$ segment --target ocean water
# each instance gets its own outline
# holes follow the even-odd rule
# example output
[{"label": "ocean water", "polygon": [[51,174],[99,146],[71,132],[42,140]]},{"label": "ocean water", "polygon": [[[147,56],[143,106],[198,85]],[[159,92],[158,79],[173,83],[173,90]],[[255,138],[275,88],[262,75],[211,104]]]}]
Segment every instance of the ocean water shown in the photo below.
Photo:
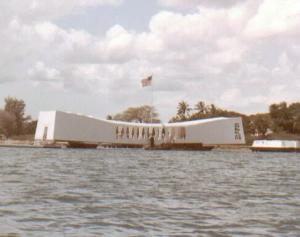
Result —
[{"label": "ocean water", "polygon": [[0,236],[54,236],[86,237],[107,236],[233,236],[300,236],[300,154],[286,153],[253,153],[247,150],[202,152],[166,151],[149,151],[130,149],[79,150],[65,149],[20,149],[0,148]]}]

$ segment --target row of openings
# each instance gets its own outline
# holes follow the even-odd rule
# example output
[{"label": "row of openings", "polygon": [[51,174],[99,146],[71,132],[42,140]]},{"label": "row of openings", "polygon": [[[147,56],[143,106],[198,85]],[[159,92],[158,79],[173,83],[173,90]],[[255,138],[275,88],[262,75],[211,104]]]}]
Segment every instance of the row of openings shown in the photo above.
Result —
[{"label": "row of openings", "polygon": [[152,137],[156,140],[162,140],[169,139],[167,140],[182,139],[186,139],[187,134],[186,133],[186,128],[184,127],[173,127],[167,128],[163,127],[159,128],[149,127],[128,127],[118,126],[115,131],[116,137],[116,139],[134,139],[139,140],[144,139],[148,139]]}]

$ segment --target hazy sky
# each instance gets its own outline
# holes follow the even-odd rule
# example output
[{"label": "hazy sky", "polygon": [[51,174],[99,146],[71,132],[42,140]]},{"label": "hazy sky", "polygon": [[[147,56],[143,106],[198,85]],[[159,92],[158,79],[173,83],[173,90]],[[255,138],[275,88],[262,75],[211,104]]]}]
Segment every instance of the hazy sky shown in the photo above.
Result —
[{"label": "hazy sky", "polygon": [[0,106],[5,97],[9,95],[24,99],[27,104],[27,113],[37,117],[39,111],[56,109],[81,113],[101,117],[118,112],[130,106],[137,106],[151,103],[151,88],[141,88],[140,80],[152,74],[154,82],[154,103],[163,119],[166,120],[176,113],[176,106],[180,100],[186,100],[192,105],[201,100],[216,104],[221,107],[247,113],[267,111],[269,103],[283,101],[296,101],[300,99],[300,0],[63,0],[11,0],[0,2]]}]

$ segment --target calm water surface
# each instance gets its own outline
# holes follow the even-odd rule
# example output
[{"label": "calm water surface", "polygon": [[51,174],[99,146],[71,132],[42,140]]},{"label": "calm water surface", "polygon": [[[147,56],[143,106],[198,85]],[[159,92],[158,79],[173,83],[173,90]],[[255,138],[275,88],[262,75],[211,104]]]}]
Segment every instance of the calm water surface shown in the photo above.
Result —
[{"label": "calm water surface", "polygon": [[97,150],[13,149],[0,148],[0,236],[12,233],[16,236],[68,236],[72,237],[109,236],[278,236],[300,236],[300,154],[287,154],[273,153],[265,154],[246,151],[178,152],[147,151],[130,149]]}]

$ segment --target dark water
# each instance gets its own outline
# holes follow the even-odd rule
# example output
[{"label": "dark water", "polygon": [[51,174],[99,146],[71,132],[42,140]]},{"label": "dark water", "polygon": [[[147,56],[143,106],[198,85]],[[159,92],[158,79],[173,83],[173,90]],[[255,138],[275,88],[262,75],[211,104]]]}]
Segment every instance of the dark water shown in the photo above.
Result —
[{"label": "dark water", "polygon": [[102,150],[8,149],[0,148],[0,234],[14,236],[70,236],[74,237],[107,236],[300,236],[300,154],[287,154],[273,153],[265,154],[246,151],[180,152],[170,152],[134,150],[130,149]]}]

